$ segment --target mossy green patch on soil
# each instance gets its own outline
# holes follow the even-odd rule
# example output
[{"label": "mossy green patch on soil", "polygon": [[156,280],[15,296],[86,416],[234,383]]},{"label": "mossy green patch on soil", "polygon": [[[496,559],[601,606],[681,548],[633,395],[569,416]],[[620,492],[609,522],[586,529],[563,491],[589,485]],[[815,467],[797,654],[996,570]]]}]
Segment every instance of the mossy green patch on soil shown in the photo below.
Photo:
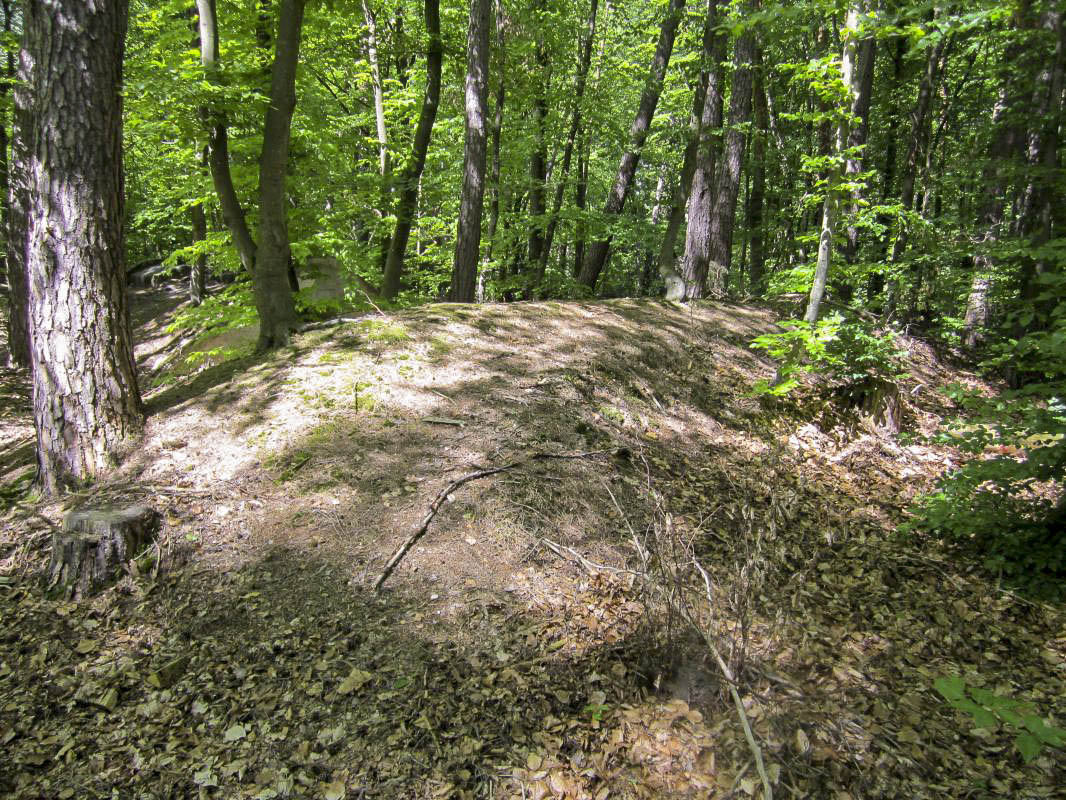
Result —
[{"label": "mossy green patch on soil", "polygon": [[[933,688],[947,674],[1027,704],[1053,725],[1066,718],[1066,615],[1061,607],[1006,592],[974,565],[894,531],[911,497],[961,457],[953,448],[895,438],[868,421],[850,427],[810,415],[818,385],[800,402],[764,402],[749,391],[774,368],[744,344],[775,324],[769,313],[741,306],[624,301],[475,308],[442,303],[301,334],[286,351],[173,376],[173,387],[155,396],[144,441],[115,476],[76,496],[79,503],[137,499],[157,506],[166,519],[156,559],[96,600],[76,605],[46,601],[36,591],[51,528],[66,509],[39,500],[12,508],[0,528],[0,735],[8,768],[0,771],[0,793],[28,797],[238,797],[673,798],[758,796],[751,751],[707,639],[719,648],[733,675],[778,796],[841,797],[1053,796],[1066,781],[1061,753],[1049,748],[1026,765],[1007,730],[974,730]],[[408,553],[380,596],[368,588],[393,553],[440,499],[426,534]],[[907,384],[903,393],[913,434],[932,429],[942,408]],[[935,387],[958,376],[930,359],[905,380]],[[513,467],[450,489],[460,477],[509,464]],[[27,431],[27,406],[4,425]]]}]

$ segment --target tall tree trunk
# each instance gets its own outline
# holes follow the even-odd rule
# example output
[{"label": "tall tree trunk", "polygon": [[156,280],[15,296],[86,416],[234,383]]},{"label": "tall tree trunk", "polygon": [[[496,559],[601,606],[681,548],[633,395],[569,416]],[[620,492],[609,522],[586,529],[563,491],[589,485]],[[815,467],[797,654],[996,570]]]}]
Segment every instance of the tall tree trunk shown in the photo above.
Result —
[{"label": "tall tree trunk", "polygon": [[490,0],[471,0],[467,47],[467,71],[465,91],[465,121],[464,174],[450,293],[450,300],[460,302],[474,301],[479,256],[485,180],[487,96],[489,49]]},{"label": "tall tree trunk", "polygon": [[864,9],[857,4],[848,9],[845,28],[843,32],[841,68],[842,81],[849,94],[847,107],[838,111],[835,140],[835,150],[826,179],[826,195],[823,202],[822,219],[815,273],[804,320],[809,325],[814,326],[817,321],[824,296],[832,254],[835,225],[839,202],[839,185],[846,154],[849,138],[848,134],[849,118],[855,108],[863,77],[856,63],[856,40],[860,26],[860,18]]},{"label": "tall tree trunk", "polygon": [[[629,132],[629,145],[621,159],[613,185],[608,195],[603,212],[608,226],[620,215],[632,186],[633,180],[661,92],[666,72],[672,53],[674,41],[684,8],[685,0],[671,0],[662,24],[649,75],[643,91],[637,113]],[[579,282],[590,289],[594,289],[608,258],[612,236],[609,229],[590,246],[578,278]]]},{"label": "tall tree trunk", "polygon": [[[203,106],[200,110],[201,117],[208,130],[209,160],[213,183],[217,194],[224,221],[229,231],[243,267],[250,273],[254,273],[257,247],[247,223],[245,212],[241,204],[232,179],[228,142],[228,124],[225,112],[216,107]],[[218,24],[215,0],[196,0],[199,23],[201,62],[205,69],[208,81],[217,84],[219,67],[219,45]]]},{"label": "tall tree trunk", "polygon": [[588,151],[589,147],[588,135],[587,131],[579,130],[578,135],[578,165],[575,188],[575,207],[578,217],[575,224],[575,245],[574,276],[578,276],[584,262],[586,251],[586,225],[585,216],[587,209],[587,198],[589,159]]},{"label": "tall tree trunk", "polygon": [[[900,201],[904,215],[911,212],[914,206],[914,188],[919,166],[924,160],[925,151],[929,140],[929,117],[938,77],[942,72],[942,61],[950,36],[942,33],[939,39],[929,52],[924,73],[919,84],[918,95],[912,117],[907,154],[901,174]],[[907,238],[907,224],[905,219],[900,221],[890,257],[890,264],[898,265],[906,248]],[[887,316],[893,314],[899,303],[901,285],[897,276],[890,281],[886,309]]]},{"label": "tall tree trunk", "polygon": [[[1052,213],[1056,186],[1061,186],[1061,173],[1058,168],[1059,148],[1059,130],[1062,123],[1064,76],[1066,69],[1066,27],[1063,23],[1063,11],[1056,7],[1044,13],[1041,26],[1054,36],[1054,54],[1041,68],[1037,82],[1034,121],[1028,137],[1028,178],[1020,202],[1016,226],[1019,235],[1030,238],[1029,244],[1032,249],[1042,248],[1051,239]],[[1034,301],[1040,289],[1035,278],[1049,269],[1045,256],[1034,258],[1028,254],[1022,261],[1021,296],[1028,301]],[[1033,329],[1042,324],[1042,320],[1034,319],[1028,328]],[[1045,307],[1043,311],[1048,312],[1052,307]]]},{"label": "tall tree trunk", "polygon": [[[661,221],[667,212],[666,201],[669,175],[667,166],[665,162],[661,167],[656,186],[653,206],[650,219],[653,232],[657,231]],[[654,279],[657,252],[649,244],[645,250],[638,291],[639,295],[646,296],[649,292]]]},{"label": "tall tree trunk", "polygon": [[755,125],[752,137],[752,154],[751,158],[752,170],[747,222],[750,234],[750,252],[748,290],[750,294],[757,296],[762,295],[766,290],[764,214],[766,171],[766,138],[768,134],[768,114],[761,60],[755,75],[753,104]]},{"label": "tall tree trunk", "polygon": [[491,263],[500,214],[501,194],[500,176],[501,172],[501,138],[506,91],[505,17],[502,0],[495,0],[496,47],[498,62],[498,80],[494,104],[491,145],[492,153],[490,182],[492,187],[489,214],[489,222],[487,234],[486,263]]},{"label": "tall tree trunk", "polygon": [[711,208],[710,229],[710,260],[707,284],[708,291],[714,295],[725,294],[731,262],[740,172],[743,161],[746,138],[745,128],[751,117],[753,76],[752,70],[755,54],[754,33],[749,30],[738,36],[735,47],[735,65],[730,100],[729,114],[721,162],[715,177],[715,199]]},{"label": "tall tree trunk", "polygon": [[581,45],[574,89],[574,105],[567,137],[563,153],[561,169],[555,177],[556,183],[555,192],[546,230],[538,273],[543,276],[552,246],[562,205],[566,185],[571,165],[574,146],[581,123],[582,100],[586,86],[596,25],[598,0],[591,0],[585,32]]},{"label": "tall tree trunk", "polygon": [[[378,147],[378,169],[380,177],[379,202],[374,214],[380,219],[390,214],[392,196],[392,188],[390,180],[391,163],[388,149],[388,139],[384,107],[384,90],[379,52],[377,20],[368,0],[362,0],[362,7],[366,29],[365,53],[371,70],[376,135]],[[389,247],[390,235],[379,227],[381,240],[378,244],[379,268],[384,269]],[[367,231],[366,242],[372,237]]]},{"label": "tall tree trunk", "polygon": [[[688,224],[679,274],[670,275],[664,270],[668,299],[675,300],[697,299],[703,296],[710,256],[709,224],[723,117],[723,83],[721,63],[725,54],[726,37],[718,28],[718,2],[709,2],[704,34],[709,33],[711,39],[704,39],[704,52],[708,62],[706,79],[701,76],[701,84],[704,90],[692,159],[692,171],[687,200]],[[675,207],[674,215],[680,219],[679,208]]]},{"label": "tall tree trunk", "polygon": [[[977,217],[978,226],[974,243],[973,274],[965,308],[962,341],[963,347],[972,352],[978,350],[984,342],[990,321],[989,298],[996,262],[993,254],[1001,236],[1011,164],[1021,140],[1018,122],[1019,110],[1023,103],[1022,88],[1024,84],[1023,71],[1016,67],[1023,57],[1028,43],[1024,37],[1018,37],[1008,46],[1003,58],[1004,68],[998,95],[991,114],[992,135],[979,186],[973,193],[981,196]],[[1032,26],[1029,0],[1023,0],[1017,8],[1011,24],[1017,33]]]},{"label": "tall tree trunk", "polygon": [[[206,297],[207,253],[198,251],[191,265],[189,281],[189,300],[195,306],[199,306]],[[202,203],[197,203],[190,208],[190,218],[194,243],[202,245],[206,237],[207,229],[205,216]]]},{"label": "tall tree trunk", "polygon": [[28,90],[17,97],[33,105],[19,109],[18,120],[30,126],[19,133],[25,145],[16,150],[15,168],[27,193],[27,265],[34,415],[37,438],[40,485],[46,493],[81,484],[108,469],[123,441],[140,427],[143,417],[135,370],[125,283],[123,232],[123,199],[121,75],[128,8],[126,0],[102,0],[91,5],[79,0],[30,0],[24,4],[20,78]]},{"label": "tall tree trunk", "polygon": [[[9,168],[7,134],[6,128],[0,126],[3,136],[0,164],[2,168],[3,222],[5,232],[5,264],[9,291],[8,342],[9,359],[14,366],[26,368],[31,364],[27,309],[26,250],[26,188],[24,176],[11,173]],[[19,84],[12,90],[15,96],[11,140],[12,160],[17,163],[27,163],[26,146],[29,121],[20,110],[28,108],[29,97],[19,95],[28,91],[28,85]],[[16,74],[14,53],[7,52],[5,71],[8,80],[4,82],[0,99],[3,99]],[[4,32],[10,34],[12,18],[11,0],[3,0]]]},{"label": "tall tree trunk", "polygon": [[[849,153],[845,166],[845,177],[850,182],[855,182],[863,169],[864,154],[869,128],[869,116],[872,96],[874,69],[877,48],[875,37],[867,36],[858,43],[856,55],[856,66],[857,72],[854,84],[857,90],[854,94],[851,112],[855,121],[850,130],[848,141]],[[854,223],[862,199],[863,189],[859,187],[852,187],[848,212],[849,222],[844,254],[847,264],[854,264],[858,253],[859,230]]]},{"label": "tall tree trunk", "polygon": [[295,82],[304,12],[304,0],[281,0],[273,66],[271,72],[270,96],[264,123],[264,135],[259,163],[259,184],[260,244],[253,281],[255,299],[260,325],[257,349],[263,351],[286,345],[298,322],[290,281],[290,249],[285,189],[292,118],[296,103]]},{"label": "tall tree trunk", "polygon": [[[881,191],[881,205],[887,204],[895,190],[895,181],[897,170],[897,158],[899,131],[903,115],[898,107],[894,107],[889,116],[886,134],[884,165],[881,171],[882,182]],[[908,48],[906,36],[898,36],[896,40],[893,55],[893,64],[891,90],[893,94],[899,92],[903,81],[904,69],[904,61]],[[885,285],[885,273],[878,270],[871,275],[867,292],[868,301],[872,302],[883,292]],[[879,244],[882,261],[886,257],[892,221],[888,215],[881,214],[878,221],[885,226],[886,233]]]},{"label": "tall tree trunk", "polygon": [[525,293],[527,299],[532,297],[533,291],[541,284],[543,277],[542,255],[545,255],[545,231],[547,164],[547,152],[546,129],[548,113],[548,96],[550,77],[550,65],[545,37],[548,24],[545,18],[547,7],[545,0],[538,0],[535,6],[535,12],[540,18],[536,22],[537,37],[535,58],[537,65],[537,76],[535,80],[534,117],[534,146],[531,154],[529,171],[530,177],[529,202],[530,227],[528,237],[528,256],[530,268]]},{"label": "tall tree trunk", "polygon": [[391,240],[383,278],[382,293],[385,298],[393,299],[399,291],[406,250],[418,201],[419,187],[439,102],[441,88],[442,46],[440,33],[439,0],[424,0],[424,13],[429,45],[426,58],[427,86],[414,139],[412,143],[412,154],[401,180],[401,192],[396,211],[396,226]]},{"label": "tall tree trunk", "polygon": [[[712,136],[720,128],[722,115],[721,80],[721,65],[724,49],[724,37],[717,29],[718,17],[717,12],[718,0],[708,0],[703,27],[701,53],[703,64],[693,90],[693,98],[688,127],[688,138],[683,155],[679,178],[673,192],[665,229],[658,253],[658,269],[664,281],[667,298],[673,300],[683,299],[685,295],[684,283],[676,267],[676,242],[685,214],[700,154],[701,143],[706,144],[701,135]],[[709,85],[713,79],[715,90],[711,93],[716,98],[710,123],[714,128],[704,128],[704,111]]]},{"label": "tall tree trunk", "polygon": [[[202,200],[193,205],[190,210],[193,240],[201,249],[196,255],[190,269],[189,292],[190,303],[197,306],[202,303],[206,295],[207,255],[202,249],[207,236],[207,223]],[[208,147],[202,150],[201,168],[206,170],[208,166]]]}]

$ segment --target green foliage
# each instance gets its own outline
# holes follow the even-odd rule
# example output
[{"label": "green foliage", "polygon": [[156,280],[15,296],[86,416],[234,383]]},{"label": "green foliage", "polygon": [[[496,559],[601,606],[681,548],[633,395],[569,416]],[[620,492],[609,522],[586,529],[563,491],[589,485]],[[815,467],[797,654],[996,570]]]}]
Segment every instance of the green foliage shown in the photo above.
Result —
[{"label": "green foliage", "polygon": [[1022,702],[976,686],[969,686],[961,676],[945,676],[934,681],[934,688],[950,706],[971,716],[977,729],[997,730],[1001,726],[1016,734],[1014,745],[1027,764],[1033,761],[1046,745],[1066,750],[1066,730],[1050,725],[1031,708]]},{"label": "green foliage", "polygon": [[189,330],[223,330],[257,324],[257,319],[251,285],[246,279],[241,279],[226,287],[204,301],[201,305],[188,307],[176,314],[174,321],[168,328],[168,332],[173,333]]},{"label": "green foliage", "polygon": [[848,389],[857,389],[875,382],[894,382],[904,375],[900,359],[902,354],[895,344],[895,333],[880,332],[857,320],[847,321],[839,312],[819,320],[813,327],[802,321],[791,321],[783,324],[785,332],[763,335],[753,340],[752,347],[763,351],[779,362],[778,380],[773,384],[763,379],[756,383],[755,392],[782,396],[796,387],[802,374],[814,371],[826,377],[835,385]]},{"label": "green foliage", "polygon": [[[954,443],[977,457],[941,480],[936,491],[920,499],[915,508],[916,518],[906,529],[933,532],[952,542],[974,546],[990,568],[1036,586],[1048,575],[1066,575],[1066,508],[1059,497],[1066,474],[1066,301],[1058,300],[1044,321],[1047,327],[996,345],[986,367],[1008,368],[1029,382],[989,397],[955,386],[948,393],[962,411],[938,434],[939,441]],[[1041,279],[1046,291],[1037,298],[1035,309],[1062,293],[1066,277],[1058,273]],[[1027,310],[1020,319],[1031,322],[1037,310]],[[1055,584],[1044,584],[1044,591],[1054,591]]]}]

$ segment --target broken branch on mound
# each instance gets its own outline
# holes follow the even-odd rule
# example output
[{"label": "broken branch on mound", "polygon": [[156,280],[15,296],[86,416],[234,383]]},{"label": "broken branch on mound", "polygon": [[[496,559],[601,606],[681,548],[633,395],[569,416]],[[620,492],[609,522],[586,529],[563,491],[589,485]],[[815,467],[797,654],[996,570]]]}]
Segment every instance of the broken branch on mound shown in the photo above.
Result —
[{"label": "broken branch on mound", "polygon": [[533,462],[554,459],[579,459],[588,458],[617,452],[614,450],[599,450],[574,453],[548,453],[542,452],[534,453],[526,458],[502,466],[484,469],[467,474],[453,481],[438,494],[418,528],[408,537],[387,562],[375,585],[375,591],[380,591],[382,586],[409,551],[427,532],[431,523],[450,494],[465,484],[480,479],[521,467]]}]

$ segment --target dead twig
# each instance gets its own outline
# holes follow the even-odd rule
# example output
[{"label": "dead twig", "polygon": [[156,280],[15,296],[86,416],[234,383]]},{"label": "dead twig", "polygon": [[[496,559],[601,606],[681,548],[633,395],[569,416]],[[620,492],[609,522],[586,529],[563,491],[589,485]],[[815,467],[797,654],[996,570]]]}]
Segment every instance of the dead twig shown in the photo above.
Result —
[{"label": "dead twig", "polygon": [[615,452],[610,449],[576,453],[535,453],[524,459],[501,466],[479,470],[463,476],[453,481],[438,494],[418,528],[400,546],[389,559],[374,586],[375,591],[380,591],[382,586],[409,551],[427,532],[431,523],[451,493],[467,483],[517,468],[533,462],[554,459],[578,459],[589,458]]},{"label": "dead twig", "polygon": [[[772,787],[764,763],[760,746],[756,741],[742,701],[737,690],[734,677],[713,640],[704,628],[696,622],[687,609],[682,606],[681,613],[702,637],[728,684],[730,693],[733,700],[759,775],[763,785],[763,800],[772,800]],[[713,592],[710,577],[698,560],[693,557],[693,564],[703,578],[708,602],[713,604]]]},{"label": "dead twig", "polygon": [[561,558],[575,561],[589,573],[608,572],[619,574],[641,574],[627,569],[617,568],[595,563],[589,560],[572,548],[558,543],[545,537],[541,540],[545,546]]}]

